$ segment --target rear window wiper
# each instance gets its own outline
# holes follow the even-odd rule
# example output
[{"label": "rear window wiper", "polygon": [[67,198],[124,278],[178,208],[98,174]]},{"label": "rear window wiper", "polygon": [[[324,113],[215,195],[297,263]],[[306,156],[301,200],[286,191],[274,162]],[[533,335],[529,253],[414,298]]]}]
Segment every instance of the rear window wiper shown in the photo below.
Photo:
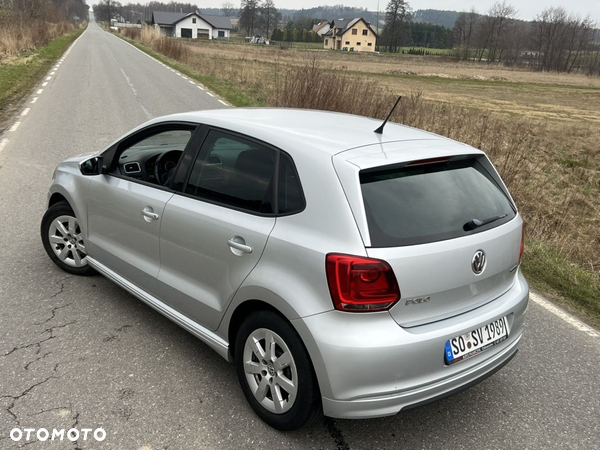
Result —
[{"label": "rear window wiper", "polygon": [[507,214],[502,214],[504,215],[500,215],[492,217],[482,220],[475,218],[464,224],[463,229],[466,231],[470,231],[480,227],[496,221],[504,218],[507,217]]}]

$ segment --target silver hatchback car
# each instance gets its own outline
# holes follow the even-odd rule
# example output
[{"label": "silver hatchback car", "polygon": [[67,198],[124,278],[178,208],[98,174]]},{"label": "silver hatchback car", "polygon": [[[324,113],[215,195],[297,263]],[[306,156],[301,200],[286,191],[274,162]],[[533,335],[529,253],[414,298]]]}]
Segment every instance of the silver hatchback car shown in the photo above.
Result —
[{"label": "silver hatchback car", "polygon": [[297,429],[324,415],[337,418],[365,418],[392,415],[460,391],[490,376],[510,361],[518,350],[528,298],[528,285],[519,268],[523,249],[523,222],[504,183],[483,151],[420,130],[389,123],[382,133],[373,132],[381,123],[364,117],[304,110],[274,109],[233,109],[179,114],[155,119],[135,129],[100,153],[65,160],[55,171],[41,228],[42,243],[51,259],[66,272],[85,275],[98,271],[202,340],[227,360],[234,361],[241,387],[252,408],[265,422],[281,430]]}]

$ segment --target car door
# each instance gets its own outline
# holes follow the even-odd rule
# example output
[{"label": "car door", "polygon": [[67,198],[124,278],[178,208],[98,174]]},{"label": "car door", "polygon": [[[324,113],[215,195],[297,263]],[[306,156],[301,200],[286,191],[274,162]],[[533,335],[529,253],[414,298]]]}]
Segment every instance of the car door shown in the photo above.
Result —
[{"label": "car door", "polygon": [[187,183],[181,193],[176,193],[168,202],[164,210],[160,242],[161,266],[158,276],[159,294],[169,305],[208,329],[216,329],[224,312],[240,285],[258,262],[275,223],[274,205],[275,173],[279,155],[278,151],[253,140],[219,130],[210,130],[191,169]]},{"label": "car door", "polygon": [[[197,126],[186,124],[162,125],[143,130],[104,153],[111,155],[107,174],[92,178],[88,194],[88,255],[134,284],[156,296],[156,277],[160,266],[159,249],[159,235],[164,207],[173,194],[170,187],[172,176],[178,168],[178,164]],[[157,162],[165,171],[156,172]]]}]

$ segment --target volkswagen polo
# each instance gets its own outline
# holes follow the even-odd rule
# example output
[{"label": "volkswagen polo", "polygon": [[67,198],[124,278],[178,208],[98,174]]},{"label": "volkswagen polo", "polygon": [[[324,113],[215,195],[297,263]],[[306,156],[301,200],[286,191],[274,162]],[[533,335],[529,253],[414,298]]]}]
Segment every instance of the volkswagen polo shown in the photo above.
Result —
[{"label": "volkswagen polo", "polygon": [[178,114],[155,119],[138,127],[101,152],[66,160],[56,168],[48,196],[48,207],[41,224],[41,238],[49,256],[63,271],[83,275],[99,272],[199,338],[224,358],[234,363],[243,393],[256,414],[273,427],[288,431],[309,424],[323,415],[338,418],[366,418],[392,415],[444,397],[476,384],[506,365],[518,351],[529,288],[520,268],[523,246],[523,222],[503,181],[483,151],[427,132],[391,123],[382,130],[378,121],[362,117],[305,110],[275,109],[235,109]]}]

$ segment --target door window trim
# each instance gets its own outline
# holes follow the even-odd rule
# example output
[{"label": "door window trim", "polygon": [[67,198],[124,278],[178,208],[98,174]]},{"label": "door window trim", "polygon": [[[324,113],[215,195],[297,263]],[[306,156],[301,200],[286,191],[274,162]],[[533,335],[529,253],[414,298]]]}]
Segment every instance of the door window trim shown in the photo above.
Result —
[{"label": "door window trim", "polygon": [[[191,161],[187,168],[187,172],[185,178],[182,189],[174,192],[178,195],[199,201],[261,217],[282,217],[297,214],[305,210],[306,206],[306,201],[303,189],[293,157],[288,153],[270,144],[255,138],[232,130],[210,125],[202,125],[197,133],[202,136],[202,141],[193,154]],[[263,213],[246,209],[241,207],[237,207],[229,204],[200,197],[186,193],[187,186],[189,182],[195,161],[202,156],[203,158],[202,163],[204,166],[209,150],[204,150],[204,146],[211,131],[218,132],[255,143],[276,152],[275,169],[273,187],[273,212],[269,213]],[[286,154],[291,160],[293,169],[298,180],[298,184],[303,202],[303,206],[300,210],[289,213],[279,213],[278,197],[279,187],[280,157],[281,153]]]},{"label": "door window trim", "polygon": [[[109,176],[169,192],[178,192],[173,186],[177,179],[187,175],[188,169],[186,165],[190,160],[188,156],[196,154],[195,147],[199,139],[204,139],[201,132],[202,124],[192,122],[178,121],[168,121],[150,125],[139,130],[132,134],[128,135],[110,147],[101,154],[104,160],[103,169],[103,175]],[[191,134],[189,139],[178,162],[173,179],[169,186],[165,186],[134,178],[118,173],[112,173],[118,163],[120,155],[131,146],[149,137],[164,131],[174,130],[175,129],[189,129]]]}]

